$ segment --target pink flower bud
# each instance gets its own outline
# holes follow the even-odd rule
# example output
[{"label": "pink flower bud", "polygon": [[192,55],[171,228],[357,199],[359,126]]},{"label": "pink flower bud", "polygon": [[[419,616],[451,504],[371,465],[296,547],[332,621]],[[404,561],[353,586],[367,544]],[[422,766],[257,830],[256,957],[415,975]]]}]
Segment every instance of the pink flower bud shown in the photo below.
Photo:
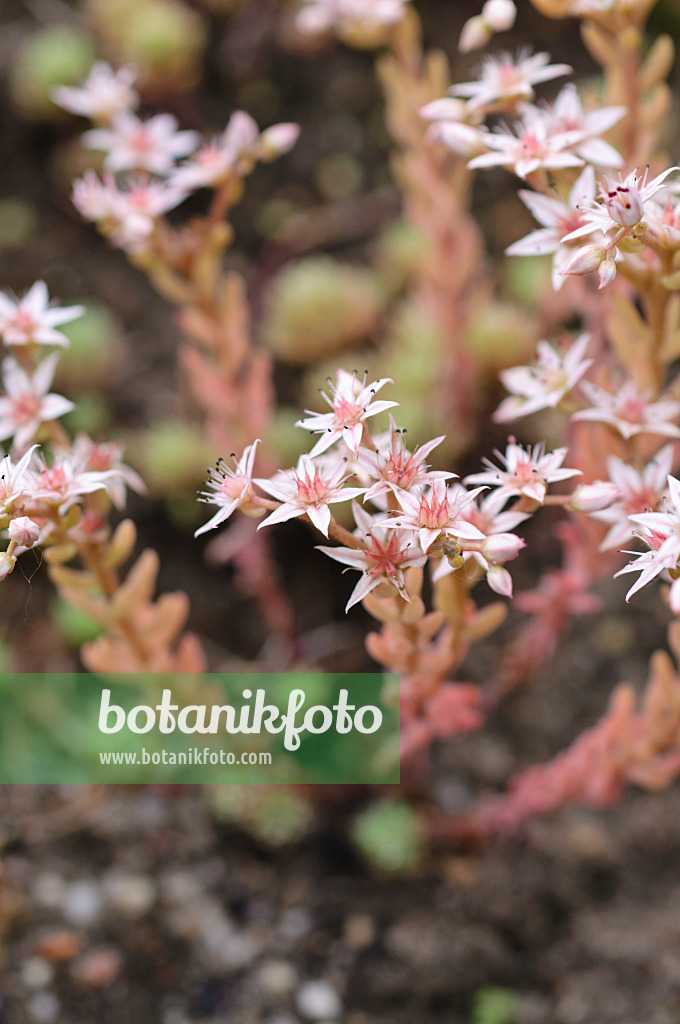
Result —
[{"label": "pink flower bud", "polygon": [[274,125],[262,132],[259,142],[261,159],[265,161],[273,160],[287,152],[295,145],[300,133],[300,125],[293,123],[281,123]]},{"label": "pink flower bud", "polygon": [[513,559],[517,557],[521,549],[525,547],[525,541],[518,537],[512,533],[500,533],[489,537],[485,540],[482,546],[482,554],[491,562],[504,562]]},{"label": "pink flower bud", "polygon": [[441,120],[464,121],[466,116],[466,103],[462,100],[451,97],[446,97],[429,102],[424,106],[420,108],[419,113],[423,118],[430,120]]},{"label": "pink flower bud", "polygon": [[609,257],[601,263],[599,270],[599,282],[598,290],[600,290],[612,282],[615,278],[617,274],[616,262],[613,258]]},{"label": "pink flower bud", "polygon": [[620,184],[613,190],[608,192],[605,197],[605,204],[608,212],[613,221],[624,227],[633,227],[643,218],[644,210],[641,194],[636,187]]},{"label": "pink flower bud", "polygon": [[16,563],[16,558],[12,555],[8,555],[6,551],[0,554],[0,580],[6,578],[13,570]]},{"label": "pink flower bud", "polygon": [[486,45],[492,34],[492,29],[480,14],[471,18],[464,24],[459,41],[458,48],[461,53],[466,53],[480,48]]},{"label": "pink flower bud", "polygon": [[588,513],[602,510],[608,508],[616,501],[620,494],[619,488],[614,484],[608,481],[596,481],[591,484],[584,484],[577,487],[573,493],[567,507],[572,510]]},{"label": "pink flower bud", "polygon": [[488,26],[495,32],[503,32],[509,30],[514,24],[517,14],[515,3],[511,0],[487,0],[482,9],[482,17]]},{"label": "pink flower bud", "polygon": [[504,597],[511,598],[513,594],[513,588],[512,579],[509,572],[505,569],[498,565],[492,565],[487,572],[486,577],[489,587],[495,592]]},{"label": "pink flower bud", "polygon": [[669,593],[669,601],[671,609],[675,615],[680,615],[680,578],[672,582]]},{"label": "pink flower bud", "polygon": [[13,519],[9,525],[8,530],[9,537],[19,545],[23,547],[29,548],[38,541],[40,533],[40,529],[38,525],[28,517],[24,516]]},{"label": "pink flower bud", "polygon": [[595,244],[590,244],[579,249],[573,257],[564,267],[561,272],[561,276],[584,276],[598,269],[603,262],[607,257],[606,251],[602,247]]}]

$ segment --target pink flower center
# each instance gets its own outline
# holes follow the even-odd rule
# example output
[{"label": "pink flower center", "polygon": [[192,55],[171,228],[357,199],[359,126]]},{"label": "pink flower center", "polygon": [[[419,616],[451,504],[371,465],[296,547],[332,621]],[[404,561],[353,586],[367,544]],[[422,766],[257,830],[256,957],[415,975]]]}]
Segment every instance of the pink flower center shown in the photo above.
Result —
[{"label": "pink flower center", "polygon": [[519,486],[541,479],[536,466],[529,456],[525,453],[517,459],[515,467],[512,471],[513,479]]},{"label": "pink flower center", "polygon": [[14,324],[18,329],[29,334],[35,329],[36,325],[34,318],[29,312],[19,307],[16,311],[13,318]]},{"label": "pink flower center", "polygon": [[351,402],[343,396],[336,396],[334,403],[334,413],[339,423],[349,425],[360,422],[364,412],[363,408]]},{"label": "pink flower center", "polygon": [[424,495],[421,498],[419,509],[419,526],[430,529],[440,529],[444,527],[449,523],[450,517],[450,511],[447,496],[440,502],[434,494],[429,504]]},{"label": "pink flower center", "polygon": [[647,404],[645,401],[638,396],[627,396],[618,408],[618,415],[623,419],[632,423],[640,423],[644,422]]},{"label": "pink flower center", "polygon": [[67,480],[63,467],[53,467],[50,469],[46,469],[41,473],[40,480],[41,486],[54,491],[60,491],[66,488]]},{"label": "pink flower center", "polygon": [[538,138],[532,130],[525,130],[520,137],[520,143],[525,157],[527,156],[540,157],[544,155],[546,151],[546,147],[544,141]]},{"label": "pink flower center", "polygon": [[505,62],[498,65],[497,72],[497,79],[500,86],[506,89],[522,83],[522,76],[516,65],[510,62]]},{"label": "pink flower center", "polygon": [[317,469],[315,469],[313,478],[306,474],[304,478],[296,477],[296,481],[299,498],[306,504],[317,504],[327,497],[328,491],[327,486],[321,478]]},{"label": "pink flower center", "polygon": [[386,576],[392,578],[396,576],[399,565],[405,557],[404,552],[399,549],[399,539],[394,531],[390,531],[386,541],[381,541],[372,535],[371,540],[372,548],[366,551],[367,571],[371,577]]},{"label": "pink flower center", "polygon": [[17,424],[28,423],[39,413],[41,405],[41,399],[36,396],[29,393],[25,393],[12,400],[13,419]]},{"label": "pink flower center", "polygon": [[397,484],[405,489],[409,489],[417,478],[420,470],[420,464],[415,458],[415,453],[410,454],[405,460],[403,447],[399,452],[392,451],[388,460],[382,470],[382,475],[385,480]]},{"label": "pink flower center", "polygon": [[625,511],[626,515],[638,514],[653,507],[657,504],[658,496],[651,489],[647,488],[637,492],[632,493],[623,503],[623,508]]},{"label": "pink flower center", "polygon": [[220,483],[219,488],[222,493],[231,501],[240,499],[251,483],[245,476],[232,474],[223,478]]},{"label": "pink flower center", "polygon": [[132,150],[140,154],[145,155],[152,150],[154,145],[153,140],[148,130],[145,126],[140,126],[132,133],[129,140],[129,144]]},{"label": "pink flower center", "polygon": [[104,445],[97,445],[90,452],[87,462],[87,468],[91,471],[105,471],[111,469],[113,460],[111,452]]}]

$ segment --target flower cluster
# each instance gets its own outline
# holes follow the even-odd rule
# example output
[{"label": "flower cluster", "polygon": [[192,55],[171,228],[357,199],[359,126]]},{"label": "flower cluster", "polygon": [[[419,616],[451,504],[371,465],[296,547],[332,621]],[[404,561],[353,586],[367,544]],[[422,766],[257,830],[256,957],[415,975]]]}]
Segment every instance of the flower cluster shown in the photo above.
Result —
[{"label": "flower cluster", "polygon": [[370,4],[362,0],[303,0],[303,5],[298,14],[297,23],[299,30],[305,34],[315,35],[324,32],[333,31],[342,39],[355,45],[370,47],[377,45],[384,41],[386,32],[404,16],[408,0],[371,0]]},{"label": "flower cluster", "polygon": [[84,145],[103,153],[103,177],[90,170],[74,182],[72,199],[82,216],[95,224],[116,246],[133,253],[152,251],[161,217],[199,189],[212,189],[215,193],[216,209],[225,206],[257,163],[271,161],[291,148],[299,135],[298,126],[290,123],[274,125],[262,132],[247,112],[235,111],[220,137],[204,141],[196,131],[180,130],[176,118],[166,112],[142,119],[136,111],[140,98],[133,89],[134,75],[127,67],[116,71],[99,61],[81,88],[61,88],[54,91],[54,102],[71,112],[90,118],[96,127],[82,135]]},{"label": "flower cluster", "polygon": [[[504,596],[512,596],[512,580],[504,564],[518,556],[525,542],[512,531],[545,501],[549,485],[578,475],[578,470],[562,468],[566,448],[547,453],[542,445],[526,449],[511,441],[502,459],[502,470],[489,463],[485,472],[467,477],[464,483],[452,482],[456,474],[430,468],[424,460],[444,438],[438,437],[411,452],[391,415],[387,433],[371,435],[368,421],[398,404],[375,397],[390,380],[382,379],[371,383],[342,369],[324,397],[331,411],[324,413],[309,412],[297,425],[319,435],[309,454],[302,455],[295,469],[277,472],[270,480],[253,477],[257,442],[247,448],[233,469],[219,463],[201,497],[219,509],[197,532],[197,536],[227,520],[237,508],[253,516],[270,512],[258,528],[304,516],[326,537],[341,541],[342,546],[319,548],[330,557],[363,573],[348,603],[348,609],[374,591],[409,599],[404,570],[431,562],[434,580],[451,573],[484,574],[491,588]],[[355,530],[350,531],[334,518],[331,506],[350,501]]]},{"label": "flower cluster", "polygon": [[[583,167],[590,162],[605,167],[621,167],[622,160],[618,152],[601,137],[624,116],[625,108],[615,106],[586,112],[575,86],[569,84],[563,88],[552,106],[535,104],[535,86],[570,73],[572,68],[565,64],[550,64],[548,53],[531,53],[525,50],[516,55],[505,53],[485,57],[476,80],[451,87],[451,97],[434,101],[422,108],[421,115],[432,123],[429,134],[461,156],[468,158],[470,168],[506,167],[524,179],[538,172],[551,172]],[[490,128],[486,125],[487,118],[501,113],[513,116],[514,122]]]},{"label": "flower cluster", "polygon": [[[103,490],[117,507],[124,505],[126,486],[141,492],[143,485],[136,473],[122,463],[122,448],[112,444],[97,444],[83,433],[73,444],[57,420],[74,408],[72,401],[49,391],[60,356],[60,349],[69,344],[65,335],[54,328],[80,317],[83,307],[61,307],[50,302],[46,285],[39,281],[21,298],[0,292],[0,339],[11,352],[2,361],[4,394],[0,396],[0,440],[11,442],[10,452],[3,457],[0,478],[0,525],[10,542],[0,561],[0,578],[12,572],[18,554],[38,543],[42,546],[65,545],[82,536],[95,537],[103,522],[100,512],[87,497]],[[44,353],[45,346],[58,346],[57,351]]]}]

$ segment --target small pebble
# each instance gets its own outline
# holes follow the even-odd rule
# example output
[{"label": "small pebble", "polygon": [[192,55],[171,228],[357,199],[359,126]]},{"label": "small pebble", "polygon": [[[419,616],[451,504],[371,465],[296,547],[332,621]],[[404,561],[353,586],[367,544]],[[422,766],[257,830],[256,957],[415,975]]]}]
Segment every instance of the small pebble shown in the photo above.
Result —
[{"label": "small pebble", "polygon": [[312,926],[312,917],[306,909],[299,907],[295,907],[284,911],[279,920],[278,929],[283,938],[290,941],[294,941],[301,938],[309,932]]},{"label": "small pebble", "polygon": [[112,872],[106,878],[104,884],[105,893],[110,905],[127,917],[134,919],[143,916],[153,904],[156,893],[155,888],[151,880],[143,875],[135,875]]},{"label": "small pebble", "polygon": [[80,951],[82,947],[81,937],[74,931],[63,929],[48,931],[40,936],[36,942],[35,950],[38,955],[52,962],[64,962],[73,959]]},{"label": "small pebble", "polygon": [[203,896],[202,888],[195,878],[188,872],[178,871],[166,874],[162,878],[161,883],[164,900],[172,904],[180,904],[194,901]]},{"label": "small pebble", "polygon": [[345,919],[343,927],[344,940],[349,947],[359,950],[368,947],[375,940],[375,924],[373,920],[369,915],[357,913],[350,915]]},{"label": "small pebble", "polygon": [[75,979],[83,985],[90,988],[103,988],[113,983],[119,976],[122,965],[122,955],[118,949],[108,946],[103,946],[90,949],[83,954],[72,966],[72,973]]},{"label": "small pebble", "polygon": [[46,908],[56,910],[62,907],[66,894],[66,884],[63,878],[55,873],[51,872],[44,872],[39,875],[35,882],[33,894],[37,903]]},{"label": "small pebble", "polygon": [[219,967],[240,968],[247,966],[260,953],[260,946],[247,932],[238,930],[224,917],[220,917],[208,922],[201,935],[203,947],[214,965]]},{"label": "small pebble", "polygon": [[322,980],[305,982],[297,992],[296,1001],[297,1008],[301,1014],[311,1020],[329,1022],[335,1018],[340,1017],[342,1010],[341,1002],[337,992],[330,984]]},{"label": "small pebble", "polygon": [[282,960],[270,960],[262,964],[258,973],[258,983],[267,994],[274,996],[284,995],[293,990],[297,982],[297,973],[292,964]]},{"label": "small pebble", "polygon": [[50,992],[39,992],[30,997],[27,1001],[26,1006],[26,1011],[29,1018],[38,1024],[50,1024],[57,1019],[60,1011],[60,1004],[56,997]]},{"label": "small pebble", "polygon": [[21,980],[26,987],[32,989],[39,989],[44,988],[50,985],[54,976],[54,968],[46,959],[36,956],[31,956],[24,961],[21,967]]},{"label": "small pebble", "polygon": [[75,925],[86,926],[94,924],[101,917],[102,905],[102,895],[100,887],[92,881],[83,880],[71,884],[67,890],[63,907],[64,916]]}]

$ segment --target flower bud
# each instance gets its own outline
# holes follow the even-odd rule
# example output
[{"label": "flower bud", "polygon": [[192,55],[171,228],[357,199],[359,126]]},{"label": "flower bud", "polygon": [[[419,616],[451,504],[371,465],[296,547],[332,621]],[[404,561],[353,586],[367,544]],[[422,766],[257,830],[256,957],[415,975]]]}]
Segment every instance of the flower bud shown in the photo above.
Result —
[{"label": "flower bud", "polygon": [[595,481],[594,483],[580,485],[575,489],[567,506],[571,510],[589,513],[602,510],[608,508],[616,501],[620,494],[619,488],[614,484],[608,481]]},{"label": "flower bud", "polygon": [[482,17],[493,32],[503,32],[509,30],[514,24],[517,14],[515,3],[511,0],[487,0],[482,9]]},{"label": "flower bud", "polygon": [[603,262],[607,259],[607,254],[603,247],[595,244],[591,244],[580,248],[564,267],[561,272],[561,276],[584,276],[598,269]]},{"label": "flower bud", "polygon": [[523,547],[525,547],[525,541],[518,537],[512,533],[500,533],[491,536],[486,539],[482,545],[482,553],[486,559],[492,562],[504,562],[516,558]]},{"label": "flower bud", "polygon": [[671,584],[668,596],[671,609],[675,615],[680,615],[680,579],[677,579]]},{"label": "flower bud", "polygon": [[505,569],[498,565],[492,565],[486,574],[487,583],[493,591],[504,597],[511,598],[513,594],[513,588],[512,579],[509,572]]},{"label": "flower bud", "polygon": [[435,121],[431,126],[428,133],[429,137],[441,142],[453,152],[462,157],[469,158],[484,152],[485,146],[480,129],[466,123],[449,121]]},{"label": "flower bud", "polygon": [[430,120],[443,120],[464,121],[467,115],[467,108],[466,103],[462,100],[451,97],[445,97],[430,102],[424,106],[420,108],[419,113],[423,118]]},{"label": "flower bud", "polygon": [[23,547],[30,548],[39,540],[40,530],[39,526],[32,520],[28,517],[24,516],[13,519],[8,528],[8,532],[10,539]]},{"label": "flower bud", "polygon": [[599,280],[598,291],[605,287],[613,281],[617,274],[616,262],[613,258],[609,257],[603,261],[599,269]]},{"label": "flower bud", "polygon": [[261,133],[259,141],[260,157],[263,161],[271,161],[289,151],[296,143],[300,133],[300,125],[293,123],[280,123],[272,126]]},{"label": "flower bud", "polygon": [[480,48],[486,45],[492,35],[492,30],[488,23],[480,14],[471,18],[464,24],[459,41],[458,48],[461,53],[466,53]]}]

